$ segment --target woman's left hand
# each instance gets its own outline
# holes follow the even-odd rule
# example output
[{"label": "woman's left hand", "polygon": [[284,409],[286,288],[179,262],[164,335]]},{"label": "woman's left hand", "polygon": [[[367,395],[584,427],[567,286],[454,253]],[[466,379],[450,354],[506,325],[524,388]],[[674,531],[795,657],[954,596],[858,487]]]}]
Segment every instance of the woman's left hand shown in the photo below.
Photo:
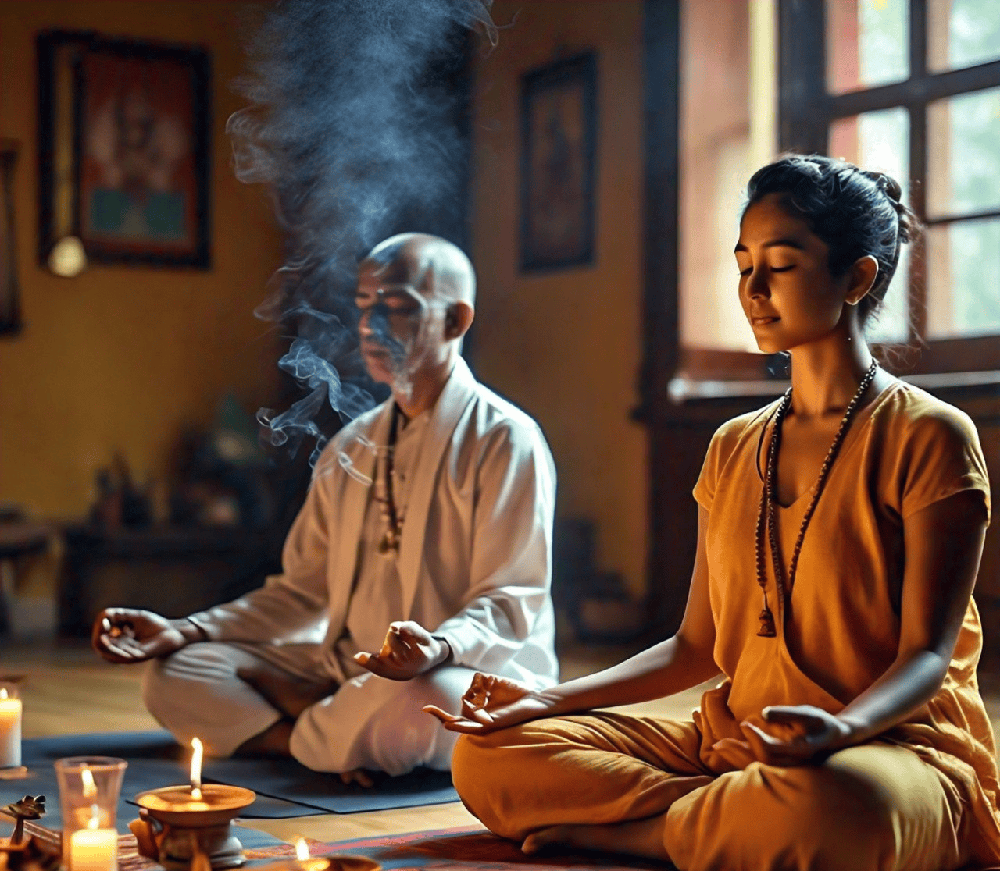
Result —
[{"label": "woman's left hand", "polygon": [[851,744],[851,729],[844,721],[820,708],[811,706],[771,706],[762,710],[762,717],[754,722],[748,720],[741,723],[741,729],[754,757],[765,764],[783,766],[793,766],[821,760],[832,753]]}]

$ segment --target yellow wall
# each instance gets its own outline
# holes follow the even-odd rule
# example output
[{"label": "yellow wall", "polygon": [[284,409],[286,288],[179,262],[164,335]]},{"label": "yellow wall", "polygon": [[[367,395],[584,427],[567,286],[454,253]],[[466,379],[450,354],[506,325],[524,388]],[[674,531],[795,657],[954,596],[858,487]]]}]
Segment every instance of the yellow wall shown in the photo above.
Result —
[{"label": "yellow wall", "polygon": [[[645,592],[647,462],[644,430],[628,418],[636,403],[641,343],[643,150],[642,137],[642,2],[508,2],[500,0],[492,8],[494,21],[502,26],[497,49],[479,57],[475,93],[474,258],[480,278],[474,358],[479,376],[535,416],[549,437],[559,472],[559,513],[593,519],[598,529],[597,560],[601,569],[620,572],[636,596]],[[596,229],[595,265],[528,275],[518,273],[519,183],[519,76],[526,71],[589,48],[597,51],[598,83]]]},{"label": "yellow wall", "polygon": [[[124,452],[138,479],[163,474],[169,451],[184,424],[210,422],[219,395],[231,389],[249,412],[266,403],[276,389],[275,346],[268,324],[255,319],[251,311],[265,296],[265,285],[281,259],[281,243],[264,190],[236,182],[231,167],[231,149],[223,128],[227,117],[242,104],[230,85],[241,69],[240,22],[247,4],[206,0],[141,2],[87,2],[47,0],[4,0],[0,5],[0,136],[19,140],[22,148],[16,175],[15,203],[24,332],[14,339],[0,339],[0,500],[21,503],[36,515],[68,518],[81,515],[92,501],[94,470],[107,464],[116,448]],[[37,265],[35,34],[55,27],[202,46],[210,52],[213,67],[211,189],[211,241],[213,265],[209,271],[120,266],[93,266],[75,279],[58,278]]]}]

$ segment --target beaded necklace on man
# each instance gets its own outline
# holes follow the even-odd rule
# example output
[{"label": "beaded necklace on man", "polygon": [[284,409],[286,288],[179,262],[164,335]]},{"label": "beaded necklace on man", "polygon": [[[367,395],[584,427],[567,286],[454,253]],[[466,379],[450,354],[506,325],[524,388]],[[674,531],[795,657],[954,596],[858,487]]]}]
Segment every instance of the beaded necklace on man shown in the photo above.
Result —
[{"label": "beaded necklace on man", "polygon": [[382,475],[376,467],[376,481],[382,484],[382,494],[376,493],[376,499],[380,503],[381,513],[387,528],[377,548],[381,554],[398,552],[400,543],[403,522],[395,500],[394,485],[394,457],[397,444],[400,412],[397,404],[393,402],[390,425],[389,442],[385,450],[385,460],[382,466]]},{"label": "beaded necklace on man", "polygon": [[767,534],[779,603],[785,603],[793,588],[798,561],[806,531],[861,399],[873,381],[878,367],[874,359],[860,382],[857,392],[848,404],[832,444],[823,462],[813,494],[802,521],[794,546],[785,583],[785,575],[779,548],[777,518],[777,462],[781,436],[781,426],[791,404],[791,387],[785,392],[773,416],[773,426],[767,452],[763,483],[755,533],[756,580],[763,593],[763,608],[759,615],[761,625],[757,635],[764,637],[775,637],[777,633],[773,614],[767,600],[766,579],[765,530]]}]

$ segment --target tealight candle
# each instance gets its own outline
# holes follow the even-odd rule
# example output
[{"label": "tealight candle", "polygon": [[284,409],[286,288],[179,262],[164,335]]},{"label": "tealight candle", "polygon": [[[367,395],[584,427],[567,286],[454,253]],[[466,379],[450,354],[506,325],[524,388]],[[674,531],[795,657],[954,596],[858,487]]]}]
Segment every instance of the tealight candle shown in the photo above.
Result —
[{"label": "tealight candle", "polygon": [[69,871],[117,871],[117,845],[118,837],[116,829],[89,827],[73,832],[70,837],[69,854],[68,859]]},{"label": "tealight candle", "polygon": [[0,688],[0,768],[16,767],[21,765],[21,725],[23,708],[21,699],[9,697],[6,688]]}]

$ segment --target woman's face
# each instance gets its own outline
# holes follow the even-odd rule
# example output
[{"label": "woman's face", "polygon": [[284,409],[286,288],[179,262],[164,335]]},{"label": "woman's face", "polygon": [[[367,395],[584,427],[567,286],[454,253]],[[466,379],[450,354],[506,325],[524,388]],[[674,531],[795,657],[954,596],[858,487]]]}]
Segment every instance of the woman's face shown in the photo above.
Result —
[{"label": "woman's face", "polygon": [[781,204],[781,194],[768,194],[747,209],[741,223],[739,240],[734,251],[739,271],[739,297],[761,352],[772,353],[789,350],[827,337],[840,325],[845,315],[845,300],[850,289],[851,270],[836,279],[830,274],[828,266],[828,246],[815,235],[804,220],[795,216]]}]

